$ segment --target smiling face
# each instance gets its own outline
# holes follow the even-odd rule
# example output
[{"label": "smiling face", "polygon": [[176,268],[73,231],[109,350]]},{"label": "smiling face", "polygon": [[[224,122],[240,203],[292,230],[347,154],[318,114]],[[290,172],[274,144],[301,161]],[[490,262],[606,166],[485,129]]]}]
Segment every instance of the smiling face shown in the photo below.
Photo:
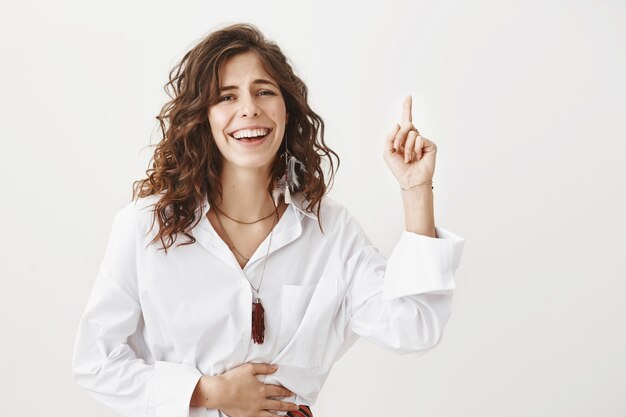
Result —
[{"label": "smiling face", "polygon": [[[282,141],[288,116],[284,99],[276,81],[266,72],[258,56],[253,52],[246,52],[229,58],[225,61],[220,73],[220,90],[219,101],[209,107],[208,118],[213,136],[221,154],[224,168],[260,168],[269,170]],[[248,139],[240,137],[252,137]]]}]

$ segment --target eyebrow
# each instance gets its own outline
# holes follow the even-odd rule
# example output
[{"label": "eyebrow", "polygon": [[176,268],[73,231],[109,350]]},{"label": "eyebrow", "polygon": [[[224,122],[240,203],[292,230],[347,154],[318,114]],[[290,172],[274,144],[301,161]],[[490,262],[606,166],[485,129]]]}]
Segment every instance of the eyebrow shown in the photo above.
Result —
[{"label": "eyebrow", "polygon": [[[263,79],[257,79],[252,82],[252,84],[268,84],[278,88],[276,84],[269,80]],[[232,86],[224,86],[220,87],[220,92],[227,90],[237,89],[239,87],[235,86],[230,85]]]}]

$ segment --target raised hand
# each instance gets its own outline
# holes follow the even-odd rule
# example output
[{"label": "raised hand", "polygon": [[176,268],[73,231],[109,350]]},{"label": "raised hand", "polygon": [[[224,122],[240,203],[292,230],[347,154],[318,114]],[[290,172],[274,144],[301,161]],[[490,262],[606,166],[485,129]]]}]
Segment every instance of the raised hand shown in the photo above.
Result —
[{"label": "raised hand", "polygon": [[434,172],[437,148],[435,143],[420,135],[418,129],[412,124],[412,97],[409,95],[404,98],[403,112],[400,124],[396,124],[393,129],[386,138],[383,158],[402,188],[432,180]]}]

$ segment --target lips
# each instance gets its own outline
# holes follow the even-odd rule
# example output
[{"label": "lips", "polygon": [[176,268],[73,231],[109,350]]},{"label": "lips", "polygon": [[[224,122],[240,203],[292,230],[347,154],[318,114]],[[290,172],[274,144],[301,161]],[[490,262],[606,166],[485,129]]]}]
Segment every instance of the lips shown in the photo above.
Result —
[{"label": "lips", "polygon": [[228,135],[238,143],[238,145],[245,148],[249,147],[253,147],[262,146],[265,142],[265,141],[268,137],[273,131],[274,130],[270,130],[266,135],[253,138],[241,138],[239,139],[235,138],[231,135]]}]

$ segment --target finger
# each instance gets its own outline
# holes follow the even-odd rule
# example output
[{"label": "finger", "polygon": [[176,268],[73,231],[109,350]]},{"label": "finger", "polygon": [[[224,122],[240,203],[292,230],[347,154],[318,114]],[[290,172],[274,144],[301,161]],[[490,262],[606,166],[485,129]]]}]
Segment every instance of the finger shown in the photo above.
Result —
[{"label": "finger", "polygon": [[396,133],[394,141],[394,149],[396,149],[396,151],[400,151],[404,150],[402,148],[406,139],[408,132],[416,128],[410,123],[403,123],[403,124],[400,130]]},{"label": "finger", "polygon": [[396,123],[393,128],[391,132],[387,135],[385,143],[385,151],[388,155],[392,155],[395,151],[393,145],[394,145],[394,141],[396,134],[400,128],[400,126]]},{"label": "finger", "polygon": [[278,369],[277,368],[276,365],[273,365],[261,363],[250,363],[252,366],[252,371],[253,375],[264,374],[269,374],[274,372]]},{"label": "finger", "polygon": [[420,161],[423,155],[423,148],[425,145],[425,138],[420,135],[420,136],[417,137],[414,147],[415,152],[417,160]]},{"label": "finger", "polygon": [[408,135],[406,143],[404,149],[404,158],[406,163],[410,162],[413,152],[416,140],[417,140],[418,134],[415,130],[411,130]]},{"label": "finger", "polygon": [[281,396],[288,397],[294,395],[291,391],[281,386],[277,385],[270,384],[266,384],[266,396],[270,396],[277,397]]},{"label": "finger", "polygon": [[409,95],[404,98],[403,108],[403,112],[402,121],[405,122],[412,122],[412,99],[411,95]]},{"label": "finger", "polygon": [[289,411],[295,411],[299,410],[299,406],[296,404],[291,402],[287,402],[276,400],[266,400],[265,404],[262,408],[266,410]]}]

